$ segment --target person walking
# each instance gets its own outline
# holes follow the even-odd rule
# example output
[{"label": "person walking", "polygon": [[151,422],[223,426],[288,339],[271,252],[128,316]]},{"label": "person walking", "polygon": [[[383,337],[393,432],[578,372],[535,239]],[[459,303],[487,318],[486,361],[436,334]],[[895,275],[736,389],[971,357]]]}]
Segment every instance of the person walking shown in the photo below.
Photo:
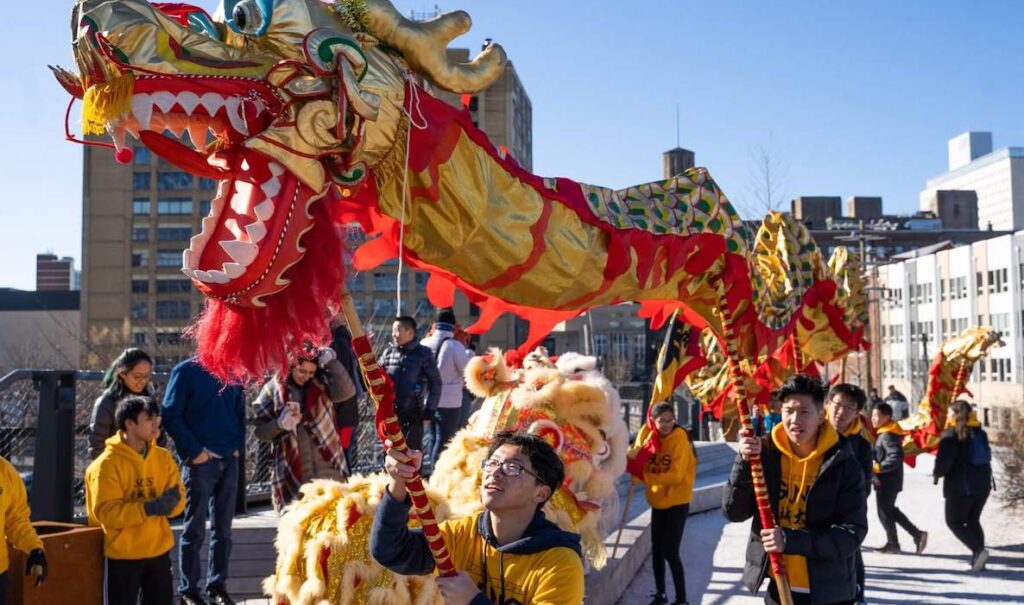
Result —
[{"label": "person walking", "polygon": [[[94,403],[89,427],[88,440],[91,460],[95,460],[105,449],[107,440],[118,432],[115,414],[117,403],[123,398],[129,395],[152,395],[153,390],[151,382],[153,363],[149,354],[138,348],[128,348],[123,351],[112,363],[105,372],[101,384],[103,391]],[[161,432],[159,445],[166,445],[166,440]]]},{"label": "person walking", "polygon": [[432,469],[441,452],[458,429],[462,413],[465,368],[473,354],[466,347],[469,335],[458,327],[453,309],[446,308],[440,310],[428,336],[419,343],[433,352],[441,382],[440,396],[432,425],[433,441],[429,456],[429,465]]},{"label": "person walking", "polygon": [[[760,439],[748,430],[741,430],[738,455],[723,493],[723,514],[732,523],[752,519],[742,581],[753,594],[757,593],[767,575],[770,552],[782,553],[795,605],[835,605],[852,603],[857,593],[855,556],[867,531],[866,501],[863,495],[863,473],[848,444],[825,419],[824,404],[826,388],[818,379],[800,374],[792,377],[779,389],[782,421],[770,434]],[[772,529],[762,529],[748,460],[760,454],[769,498],[780,524]],[[778,590],[772,578],[764,601],[771,605],[779,604]]]},{"label": "person walking", "polygon": [[983,571],[990,552],[985,547],[985,534],[979,520],[992,488],[991,451],[987,436],[967,401],[959,400],[950,405],[947,418],[947,428],[940,440],[933,473],[936,482],[942,477],[946,524],[952,532],[971,552],[970,567],[972,571]]},{"label": "person walking", "polygon": [[874,451],[874,482],[879,519],[886,533],[887,542],[877,550],[884,553],[900,553],[901,549],[896,528],[897,524],[910,534],[914,540],[916,553],[921,555],[927,546],[928,532],[919,530],[896,505],[897,497],[903,486],[903,476],[904,454],[902,446],[903,430],[893,419],[891,406],[883,402],[872,411],[872,420],[876,430],[876,439]]},{"label": "person walking", "polygon": [[888,394],[884,402],[890,405],[892,410],[891,416],[897,422],[902,420],[909,416],[909,403],[906,396],[903,393],[896,389],[894,385],[889,385],[888,390]]},{"label": "person walking", "polygon": [[275,510],[281,515],[285,506],[300,496],[299,487],[315,479],[328,479],[343,481],[349,476],[349,470],[340,439],[335,414],[336,407],[356,406],[355,391],[352,379],[336,358],[332,348],[323,348],[316,356],[300,357],[284,379],[274,378],[266,383],[254,403],[257,439],[272,442],[273,475],[272,486],[272,499]]},{"label": "person walking", "polygon": [[163,402],[163,420],[166,431],[173,440],[183,467],[182,477],[186,492],[184,526],[179,545],[180,589],[182,605],[205,605],[207,601],[200,591],[200,564],[199,551],[205,539],[207,517],[210,516],[211,533],[206,595],[211,605],[235,605],[226,588],[232,542],[231,529],[237,501],[240,468],[239,457],[245,447],[246,406],[242,386],[224,384],[211,374],[193,357],[178,364],[172,371]]},{"label": "person walking", "polygon": [[86,508],[90,524],[98,525],[103,529],[106,564],[105,605],[171,605],[174,593],[170,554],[175,541],[168,519],[180,514],[185,507],[184,492],[178,467],[169,451],[156,445],[161,421],[159,404],[152,397],[133,395],[120,400],[115,411],[118,433],[107,440],[105,450],[85,471]]},{"label": "person walking", "polygon": [[676,423],[676,416],[672,403],[660,402],[651,409],[651,416],[657,428],[660,439],[658,448],[649,459],[644,469],[644,482],[646,486],[646,497],[651,507],[652,564],[656,591],[649,605],[664,605],[668,603],[665,582],[665,566],[667,562],[672,574],[675,596],[672,605],[687,605],[687,599],[684,568],[680,555],[680,548],[691,501],[697,466],[695,450],[686,431]]},{"label": "person walking", "polygon": [[415,320],[408,316],[400,316],[394,321],[391,342],[380,357],[380,365],[389,375],[393,383],[395,396],[394,407],[408,446],[413,449],[422,450],[424,430],[437,408],[440,397],[442,381],[430,349],[418,343],[415,337],[417,328]]}]

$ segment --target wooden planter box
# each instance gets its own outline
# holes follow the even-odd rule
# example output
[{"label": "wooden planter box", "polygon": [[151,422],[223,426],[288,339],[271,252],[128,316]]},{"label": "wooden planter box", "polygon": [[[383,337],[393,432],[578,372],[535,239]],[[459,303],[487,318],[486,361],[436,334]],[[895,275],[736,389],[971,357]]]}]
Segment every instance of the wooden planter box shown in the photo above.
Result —
[{"label": "wooden planter box", "polygon": [[103,605],[104,560],[103,555],[103,536],[101,528],[75,524],[42,521],[32,523],[43,542],[47,558],[49,575],[41,587],[34,587],[35,576],[25,577],[24,572],[27,555],[8,546],[10,559],[8,600],[9,605],[62,605],[72,603],[79,605]]}]

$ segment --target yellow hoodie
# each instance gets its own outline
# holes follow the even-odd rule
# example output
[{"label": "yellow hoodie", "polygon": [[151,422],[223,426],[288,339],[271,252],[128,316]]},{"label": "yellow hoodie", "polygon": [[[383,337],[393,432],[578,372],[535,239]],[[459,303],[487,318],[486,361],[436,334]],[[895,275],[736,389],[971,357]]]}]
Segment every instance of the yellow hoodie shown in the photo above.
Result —
[{"label": "yellow hoodie", "polygon": [[[30,523],[30,513],[25,486],[17,470],[5,459],[0,456],[0,526],[3,530],[3,536],[10,545],[19,550],[28,553],[35,549],[43,549],[43,544]],[[8,572],[9,564],[8,549],[6,545],[0,544],[0,573]]]},{"label": "yellow hoodie", "polygon": [[[773,428],[771,435],[774,444],[781,453],[781,476],[779,500],[779,525],[784,528],[801,529],[806,527],[806,505],[809,492],[824,460],[824,454],[839,441],[839,435],[829,422],[825,422],[820,425],[816,447],[808,456],[800,458],[793,451],[783,426],[779,424]],[[788,577],[793,591],[806,593],[810,591],[808,571],[805,556],[785,554],[784,558]]]},{"label": "yellow hoodie", "polygon": [[170,487],[176,486],[181,493],[181,497],[171,516],[179,515],[185,506],[185,496],[178,468],[169,451],[151,443],[145,457],[128,445],[119,432],[107,440],[105,451],[89,465],[85,473],[86,493],[86,507],[90,524],[102,526],[104,534],[104,553],[110,559],[145,559],[161,555],[173,548],[174,540],[167,516],[146,516],[143,503],[157,498]]},{"label": "yellow hoodie", "polygon": [[863,438],[870,444],[874,444],[874,436],[864,423],[861,416],[858,416],[843,433],[843,436],[848,437],[859,435]]},{"label": "yellow hoodie", "polygon": [[661,437],[659,449],[650,457],[644,469],[644,482],[646,486],[646,497],[652,508],[665,509],[688,503],[692,500],[692,496],[696,472],[696,460],[687,432],[676,425],[667,437]]}]

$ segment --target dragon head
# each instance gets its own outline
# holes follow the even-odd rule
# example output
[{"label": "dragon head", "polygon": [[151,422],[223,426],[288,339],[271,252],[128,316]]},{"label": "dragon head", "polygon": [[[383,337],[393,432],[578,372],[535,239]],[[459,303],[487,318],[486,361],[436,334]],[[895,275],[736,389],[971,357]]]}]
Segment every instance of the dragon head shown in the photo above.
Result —
[{"label": "dragon head", "polygon": [[[86,134],[109,134],[119,161],[131,161],[130,136],[160,157],[195,175],[219,181],[209,214],[183,254],[183,271],[211,302],[197,326],[201,340],[237,350],[221,350],[218,359],[235,359],[236,368],[211,368],[222,375],[252,376],[287,357],[286,349],[244,353],[257,343],[232,338],[231,334],[277,330],[260,343],[296,343],[325,335],[324,310],[335,302],[342,288],[340,214],[335,202],[356,192],[372,167],[396,142],[408,78],[416,71],[441,87],[461,92],[481,90],[502,73],[506,57],[495,44],[469,64],[452,63],[444,54],[448,41],[469,29],[469,15],[454,12],[422,24],[405,19],[385,0],[349,0],[328,5],[318,0],[224,0],[212,16],[199,8],[181,4],[151,4],[143,0],[80,0],[72,12],[73,52],[80,74],[54,68],[58,81],[83,103],[83,129]],[[303,282],[302,292],[285,293],[293,281]]]}]

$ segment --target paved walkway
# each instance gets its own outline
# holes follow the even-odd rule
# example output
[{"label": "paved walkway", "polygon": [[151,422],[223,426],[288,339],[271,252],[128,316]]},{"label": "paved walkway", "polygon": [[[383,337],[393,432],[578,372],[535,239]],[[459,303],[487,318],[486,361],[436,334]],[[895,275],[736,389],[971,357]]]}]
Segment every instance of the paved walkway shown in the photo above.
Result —
[{"label": "paved walkway", "polygon": [[[933,487],[931,479],[933,456],[922,456],[916,469],[906,469],[905,491],[901,495],[897,505],[922,529],[929,532],[929,543],[924,555],[888,555],[874,552],[885,540],[872,495],[868,512],[869,532],[864,544],[864,556],[867,574],[867,601],[873,605],[914,603],[927,605],[1024,603],[1024,514],[1008,512],[995,497],[989,500],[981,518],[991,555],[986,571],[976,574],[967,571],[969,554],[944,525],[941,485]],[[719,512],[713,511],[690,517],[685,531],[682,548],[690,603],[706,605],[754,605],[764,601],[750,595],[740,582],[749,523],[727,524]],[[618,603],[622,605],[641,605],[647,603],[654,586],[649,558]],[[912,547],[912,539],[900,530],[903,548]]]}]

